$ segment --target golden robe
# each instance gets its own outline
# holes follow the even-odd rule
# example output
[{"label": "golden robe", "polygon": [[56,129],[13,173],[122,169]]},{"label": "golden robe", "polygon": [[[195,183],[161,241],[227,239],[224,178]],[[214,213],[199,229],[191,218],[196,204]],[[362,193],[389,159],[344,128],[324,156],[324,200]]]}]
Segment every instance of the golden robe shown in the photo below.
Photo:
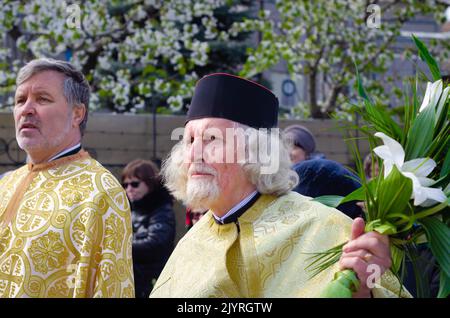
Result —
[{"label": "golden robe", "polygon": [[[351,219],[339,211],[325,206],[297,193],[292,192],[280,197],[263,195],[242,215],[238,219],[238,224],[232,223],[222,225],[216,223],[210,211],[182,238],[168,261],[149,297],[317,297],[338,269],[338,264],[310,279],[310,272],[304,271],[311,253],[321,252],[349,240],[351,228]],[[374,297],[396,297],[400,286],[391,273],[387,272],[381,277],[381,284],[372,290]]]},{"label": "golden robe", "polygon": [[134,297],[134,288],[131,247],[132,233],[129,204],[125,193],[117,179],[83,150],[76,154],[61,158],[48,163],[34,165],[30,164],[16,170],[0,180],[0,297]]}]

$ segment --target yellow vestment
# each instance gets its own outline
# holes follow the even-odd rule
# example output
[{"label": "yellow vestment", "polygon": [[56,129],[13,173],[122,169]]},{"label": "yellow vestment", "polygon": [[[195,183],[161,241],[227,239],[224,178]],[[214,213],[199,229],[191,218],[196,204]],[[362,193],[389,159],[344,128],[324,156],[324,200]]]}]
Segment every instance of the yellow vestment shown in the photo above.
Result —
[{"label": "yellow vestment", "polygon": [[34,165],[30,164],[16,170],[0,180],[0,297],[134,297],[134,289],[131,247],[131,238],[132,234],[129,205],[125,192],[115,177],[84,151],[58,159],[48,163]]},{"label": "yellow vestment", "polygon": [[[297,193],[291,192],[286,195],[279,197],[263,195],[242,215],[238,219],[238,224],[232,223],[222,225],[216,223],[210,211],[182,238],[168,261],[153,290],[150,297],[317,297],[338,269],[338,264],[311,279],[309,272],[305,271],[311,253],[322,252],[350,239],[351,219],[339,211],[325,206]],[[400,286],[392,274],[386,272],[381,279],[381,284],[372,290],[373,297],[382,297],[397,296]]]}]

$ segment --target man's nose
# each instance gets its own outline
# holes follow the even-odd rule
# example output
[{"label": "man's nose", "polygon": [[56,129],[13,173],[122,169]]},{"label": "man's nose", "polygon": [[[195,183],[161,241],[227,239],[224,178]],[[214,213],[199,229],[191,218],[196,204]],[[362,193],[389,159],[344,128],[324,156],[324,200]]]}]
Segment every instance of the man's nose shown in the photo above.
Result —
[{"label": "man's nose", "polygon": [[30,99],[29,99],[19,108],[20,110],[20,115],[21,117],[25,117],[30,115],[34,115],[36,112],[36,106],[34,102]]},{"label": "man's nose", "polygon": [[195,138],[191,146],[190,153],[190,161],[193,162],[203,162],[203,142],[201,138]]}]

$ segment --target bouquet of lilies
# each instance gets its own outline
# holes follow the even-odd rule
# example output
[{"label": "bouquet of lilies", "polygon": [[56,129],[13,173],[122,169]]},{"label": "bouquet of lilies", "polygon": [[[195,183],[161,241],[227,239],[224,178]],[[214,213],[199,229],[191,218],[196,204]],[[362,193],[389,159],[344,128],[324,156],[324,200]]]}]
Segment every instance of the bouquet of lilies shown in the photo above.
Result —
[{"label": "bouquet of lilies", "polygon": [[[365,105],[356,108],[357,113],[362,117],[367,125],[356,128],[367,136],[374,154],[371,159],[380,166],[380,174],[367,181],[359,152],[355,149],[356,164],[362,187],[345,197],[331,196],[318,197],[314,200],[333,206],[354,200],[363,201],[366,224],[365,232],[375,231],[389,236],[392,260],[391,270],[401,282],[405,265],[406,257],[415,262],[412,251],[421,243],[427,243],[438,264],[440,271],[440,285],[438,297],[447,297],[450,292],[450,230],[449,226],[450,206],[450,188],[449,184],[450,158],[449,150],[450,146],[449,96],[450,86],[443,83],[438,65],[422,42],[413,36],[414,41],[419,51],[419,56],[427,63],[434,80],[427,84],[426,92],[420,107],[417,95],[417,77],[412,89],[412,98],[406,97],[403,120],[399,123],[387,114],[386,110],[374,104],[362,86],[360,77],[357,72],[358,91]],[[350,297],[358,288],[358,281],[353,270],[344,270],[335,274],[335,278],[325,289],[322,297]],[[312,256],[308,269],[316,274],[336,263],[340,257],[343,244],[329,250]],[[420,278],[421,273],[416,273],[416,280]]]}]

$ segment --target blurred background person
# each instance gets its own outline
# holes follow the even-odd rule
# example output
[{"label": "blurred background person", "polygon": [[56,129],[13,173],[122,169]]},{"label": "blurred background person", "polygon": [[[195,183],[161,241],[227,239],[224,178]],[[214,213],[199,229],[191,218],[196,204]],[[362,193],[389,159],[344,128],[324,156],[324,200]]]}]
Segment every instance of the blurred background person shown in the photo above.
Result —
[{"label": "blurred background person", "polygon": [[196,223],[200,220],[200,218],[206,214],[207,210],[199,209],[192,209],[188,207],[186,210],[186,216],[185,225],[187,230],[191,229],[194,225]]},{"label": "blurred background person", "polygon": [[[326,195],[333,195],[346,196],[361,186],[358,177],[347,169],[341,164],[335,161],[324,159],[314,159],[299,162],[292,167],[297,173],[299,177],[299,182],[296,187],[292,190],[306,196],[314,198]],[[363,212],[360,205],[355,201],[351,201],[340,205],[336,208],[350,217],[354,218],[363,216]]]},{"label": "blurred background person", "polygon": [[363,163],[365,175],[367,180],[371,180],[374,177],[378,176],[379,172],[379,168],[377,160],[372,158],[371,152],[365,156]]},{"label": "blurred background person", "polygon": [[156,281],[173,249],[175,236],[175,219],[172,202],[173,200],[166,188],[162,185],[158,167],[153,162],[140,159],[138,159],[129,163],[124,169],[122,173],[122,184],[126,192],[131,205],[131,211],[133,231],[133,239],[132,243],[133,255],[133,263],[135,282],[135,293],[137,298],[148,298],[153,286]]},{"label": "blurred background person", "polygon": [[325,158],[323,154],[315,152],[316,146],[315,138],[311,132],[305,127],[301,125],[291,125],[285,128],[284,131],[285,136],[291,146],[290,157],[293,164],[310,159]]},{"label": "blurred background person", "polygon": [[[326,195],[335,195],[346,196],[361,186],[356,175],[351,172],[341,164],[335,161],[325,159],[324,155],[316,152],[316,143],[313,134],[305,127],[301,125],[290,125],[284,129],[284,135],[287,142],[291,148],[290,157],[293,165],[292,168],[299,176],[299,182],[296,187],[291,190],[313,198]],[[337,209],[352,218],[362,216],[363,212],[360,206],[355,202],[348,202],[338,206]]]}]

